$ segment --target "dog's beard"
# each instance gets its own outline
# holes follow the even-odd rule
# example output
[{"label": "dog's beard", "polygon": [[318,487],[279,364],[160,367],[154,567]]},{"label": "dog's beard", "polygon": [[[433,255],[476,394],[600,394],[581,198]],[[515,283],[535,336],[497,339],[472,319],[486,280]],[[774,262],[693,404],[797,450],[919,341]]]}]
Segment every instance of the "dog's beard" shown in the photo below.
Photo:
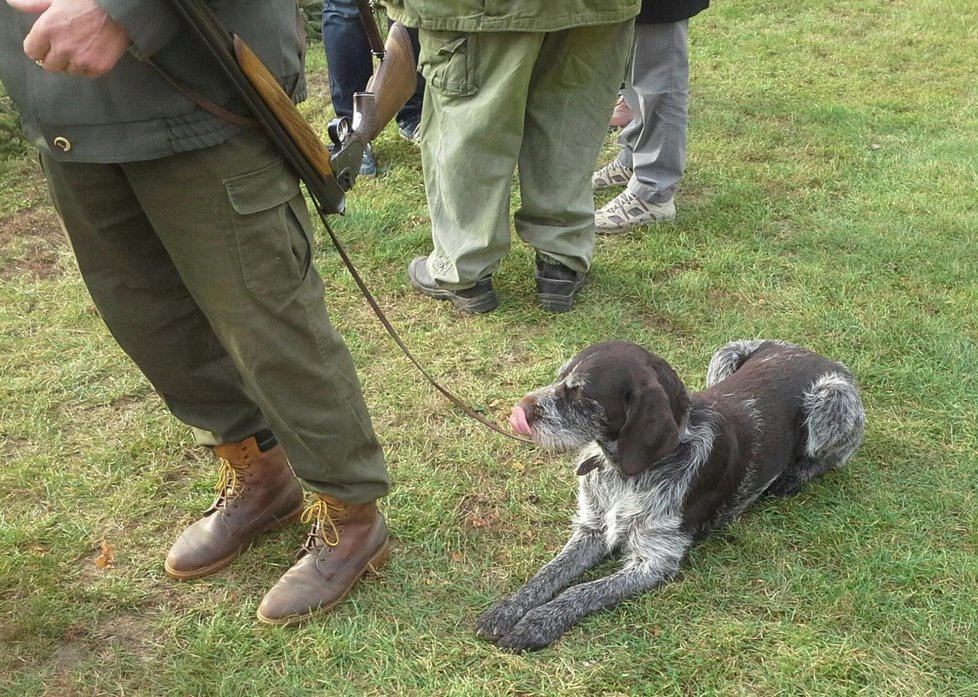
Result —
[{"label": "dog's beard", "polygon": [[542,398],[537,401],[537,416],[532,423],[532,438],[537,444],[546,449],[560,452],[578,450],[597,440],[602,431],[604,420],[603,410],[595,403],[591,401],[571,404],[564,402],[559,405],[552,399]]},{"label": "dog's beard", "polygon": [[575,450],[582,448],[593,441],[593,439],[575,437],[577,435],[563,431],[552,431],[547,425],[542,425],[534,429],[533,435],[533,439],[537,444],[545,449],[560,452]]}]

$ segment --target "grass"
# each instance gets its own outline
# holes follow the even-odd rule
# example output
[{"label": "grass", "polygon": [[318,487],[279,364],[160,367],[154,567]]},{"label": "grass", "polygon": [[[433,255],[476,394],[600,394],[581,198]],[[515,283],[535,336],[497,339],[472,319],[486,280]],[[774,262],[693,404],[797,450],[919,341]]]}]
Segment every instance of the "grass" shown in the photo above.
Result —
[{"label": "grass", "polygon": [[[646,345],[667,358],[694,389],[701,387],[711,353],[729,339],[762,336],[799,342],[848,363],[860,380],[869,420],[865,442],[847,468],[818,480],[796,499],[764,503],[692,552],[678,581],[583,622],[547,651],[522,657],[502,653],[472,635],[475,615],[546,562],[564,541],[576,491],[571,460],[522,447],[466,419],[426,385],[386,336],[323,235],[318,257],[333,318],[355,355],[394,481],[385,509],[396,539],[391,563],[328,617],[295,630],[258,627],[253,610],[302,542],[299,528],[265,539],[224,573],[182,585],[164,578],[161,561],[171,541],[210,501],[212,466],[116,346],[94,313],[52,216],[36,166],[23,148],[4,142],[0,178],[0,695],[51,695],[978,695],[978,485],[976,402],[978,271],[978,87],[978,37],[976,0],[804,0],[788,5],[765,0],[721,1],[691,22],[692,89],[689,160],[676,223],[598,241],[590,282],[571,314],[550,316],[534,306],[531,253],[516,240],[496,279],[503,305],[486,317],[463,317],[408,290],[403,273],[408,260],[431,249],[418,153],[389,127],[375,146],[385,172],[376,181],[360,181],[334,226],[396,327],[437,378],[499,422],[519,395],[547,381],[561,362],[590,342],[621,337]],[[309,52],[313,97],[302,109],[321,128],[329,116],[322,58]],[[94,564],[103,540],[115,550],[115,562],[104,570]]]}]

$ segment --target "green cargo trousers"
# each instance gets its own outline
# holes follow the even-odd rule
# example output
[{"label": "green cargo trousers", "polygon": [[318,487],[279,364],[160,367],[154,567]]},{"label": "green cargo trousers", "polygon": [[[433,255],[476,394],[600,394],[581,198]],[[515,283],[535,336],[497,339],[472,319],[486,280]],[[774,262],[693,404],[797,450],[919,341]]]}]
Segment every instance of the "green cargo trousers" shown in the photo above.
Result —
[{"label": "green cargo trousers", "polygon": [[514,170],[518,169],[521,204],[513,219],[517,235],[530,246],[576,271],[586,272],[591,264],[594,242],[594,213],[591,177],[630,52],[633,21],[607,25],[585,26],[554,32],[492,32],[470,33],[422,30],[419,63],[427,82],[422,127],[422,160],[435,249],[428,259],[428,271],[441,287],[454,290],[471,287],[476,281],[495,272],[510,247],[509,207]]},{"label": "green cargo trousers", "polygon": [[77,259],[81,273],[99,313],[121,347],[134,360],[177,418],[193,427],[200,445],[239,441],[269,427],[284,448],[295,473],[311,489],[353,504],[367,503],[388,493],[388,479],[382,451],[374,433],[351,355],[330,322],[324,303],[324,286],[312,262],[313,228],[297,181],[262,132],[248,131],[219,146],[149,161],[118,164],[65,163],[41,154],[49,190]]}]

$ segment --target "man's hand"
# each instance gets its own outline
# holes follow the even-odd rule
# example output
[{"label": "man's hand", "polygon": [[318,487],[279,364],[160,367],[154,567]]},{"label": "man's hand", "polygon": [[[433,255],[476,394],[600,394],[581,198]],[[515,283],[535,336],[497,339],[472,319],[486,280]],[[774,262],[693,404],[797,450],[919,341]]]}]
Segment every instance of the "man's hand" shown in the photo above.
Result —
[{"label": "man's hand", "polygon": [[6,0],[8,5],[21,12],[40,15],[25,40],[23,46],[25,54],[49,72],[63,72],[88,78],[97,78],[111,70],[132,43],[125,30],[99,7],[95,0]]}]

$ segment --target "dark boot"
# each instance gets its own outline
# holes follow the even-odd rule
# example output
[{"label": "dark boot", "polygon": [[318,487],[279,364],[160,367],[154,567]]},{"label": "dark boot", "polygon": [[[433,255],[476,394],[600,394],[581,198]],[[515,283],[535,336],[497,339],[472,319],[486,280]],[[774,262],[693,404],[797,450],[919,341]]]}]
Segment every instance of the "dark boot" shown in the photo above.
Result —
[{"label": "dark boot", "polygon": [[263,452],[254,436],[239,442],[219,445],[212,449],[221,461],[216,499],[201,519],[183,531],[169,552],[164,565],[167,575],[179,580],[201,577],[215,572],[231,563],[259,534],[296,522],[302,514],[303,492],[290,467],[281,446],[276,445]]},{"label": "dark boot", "polygon": [[343,600],[364,573],[375,570],[385,562],[388,554],[388,532],[385,520],[374,503],[353,506],[319,493],[316,501],[304,512],[303,521],[311,523],[311,529],[296,562],[270,590],[260,604],[256,615],[261,622],[276,625],[296,624],[318,613],[326,612]]},{"label": "dark boot", "polygon": [[573,304],[575,294],[583,285],[586,279],[586,273],[574,271],[560,262],[546,260],[538,254],[536,260],[535,280],[537,287],[538,304],[545,310],[556,313],[569,311]]},{"label": "dark boot", "polygon": [[477,314],[489,312],[498,307],[498,299],[494,291],[491,274],[479,280],[470,288],[459,290],[450,290],[439,287],[431,277],[427,269],[427,257],[420,256],[414,259],[409,265],[407,275],[410,284],[424,295],[437,299],[450,300],[457,309],[465,313]]}]

